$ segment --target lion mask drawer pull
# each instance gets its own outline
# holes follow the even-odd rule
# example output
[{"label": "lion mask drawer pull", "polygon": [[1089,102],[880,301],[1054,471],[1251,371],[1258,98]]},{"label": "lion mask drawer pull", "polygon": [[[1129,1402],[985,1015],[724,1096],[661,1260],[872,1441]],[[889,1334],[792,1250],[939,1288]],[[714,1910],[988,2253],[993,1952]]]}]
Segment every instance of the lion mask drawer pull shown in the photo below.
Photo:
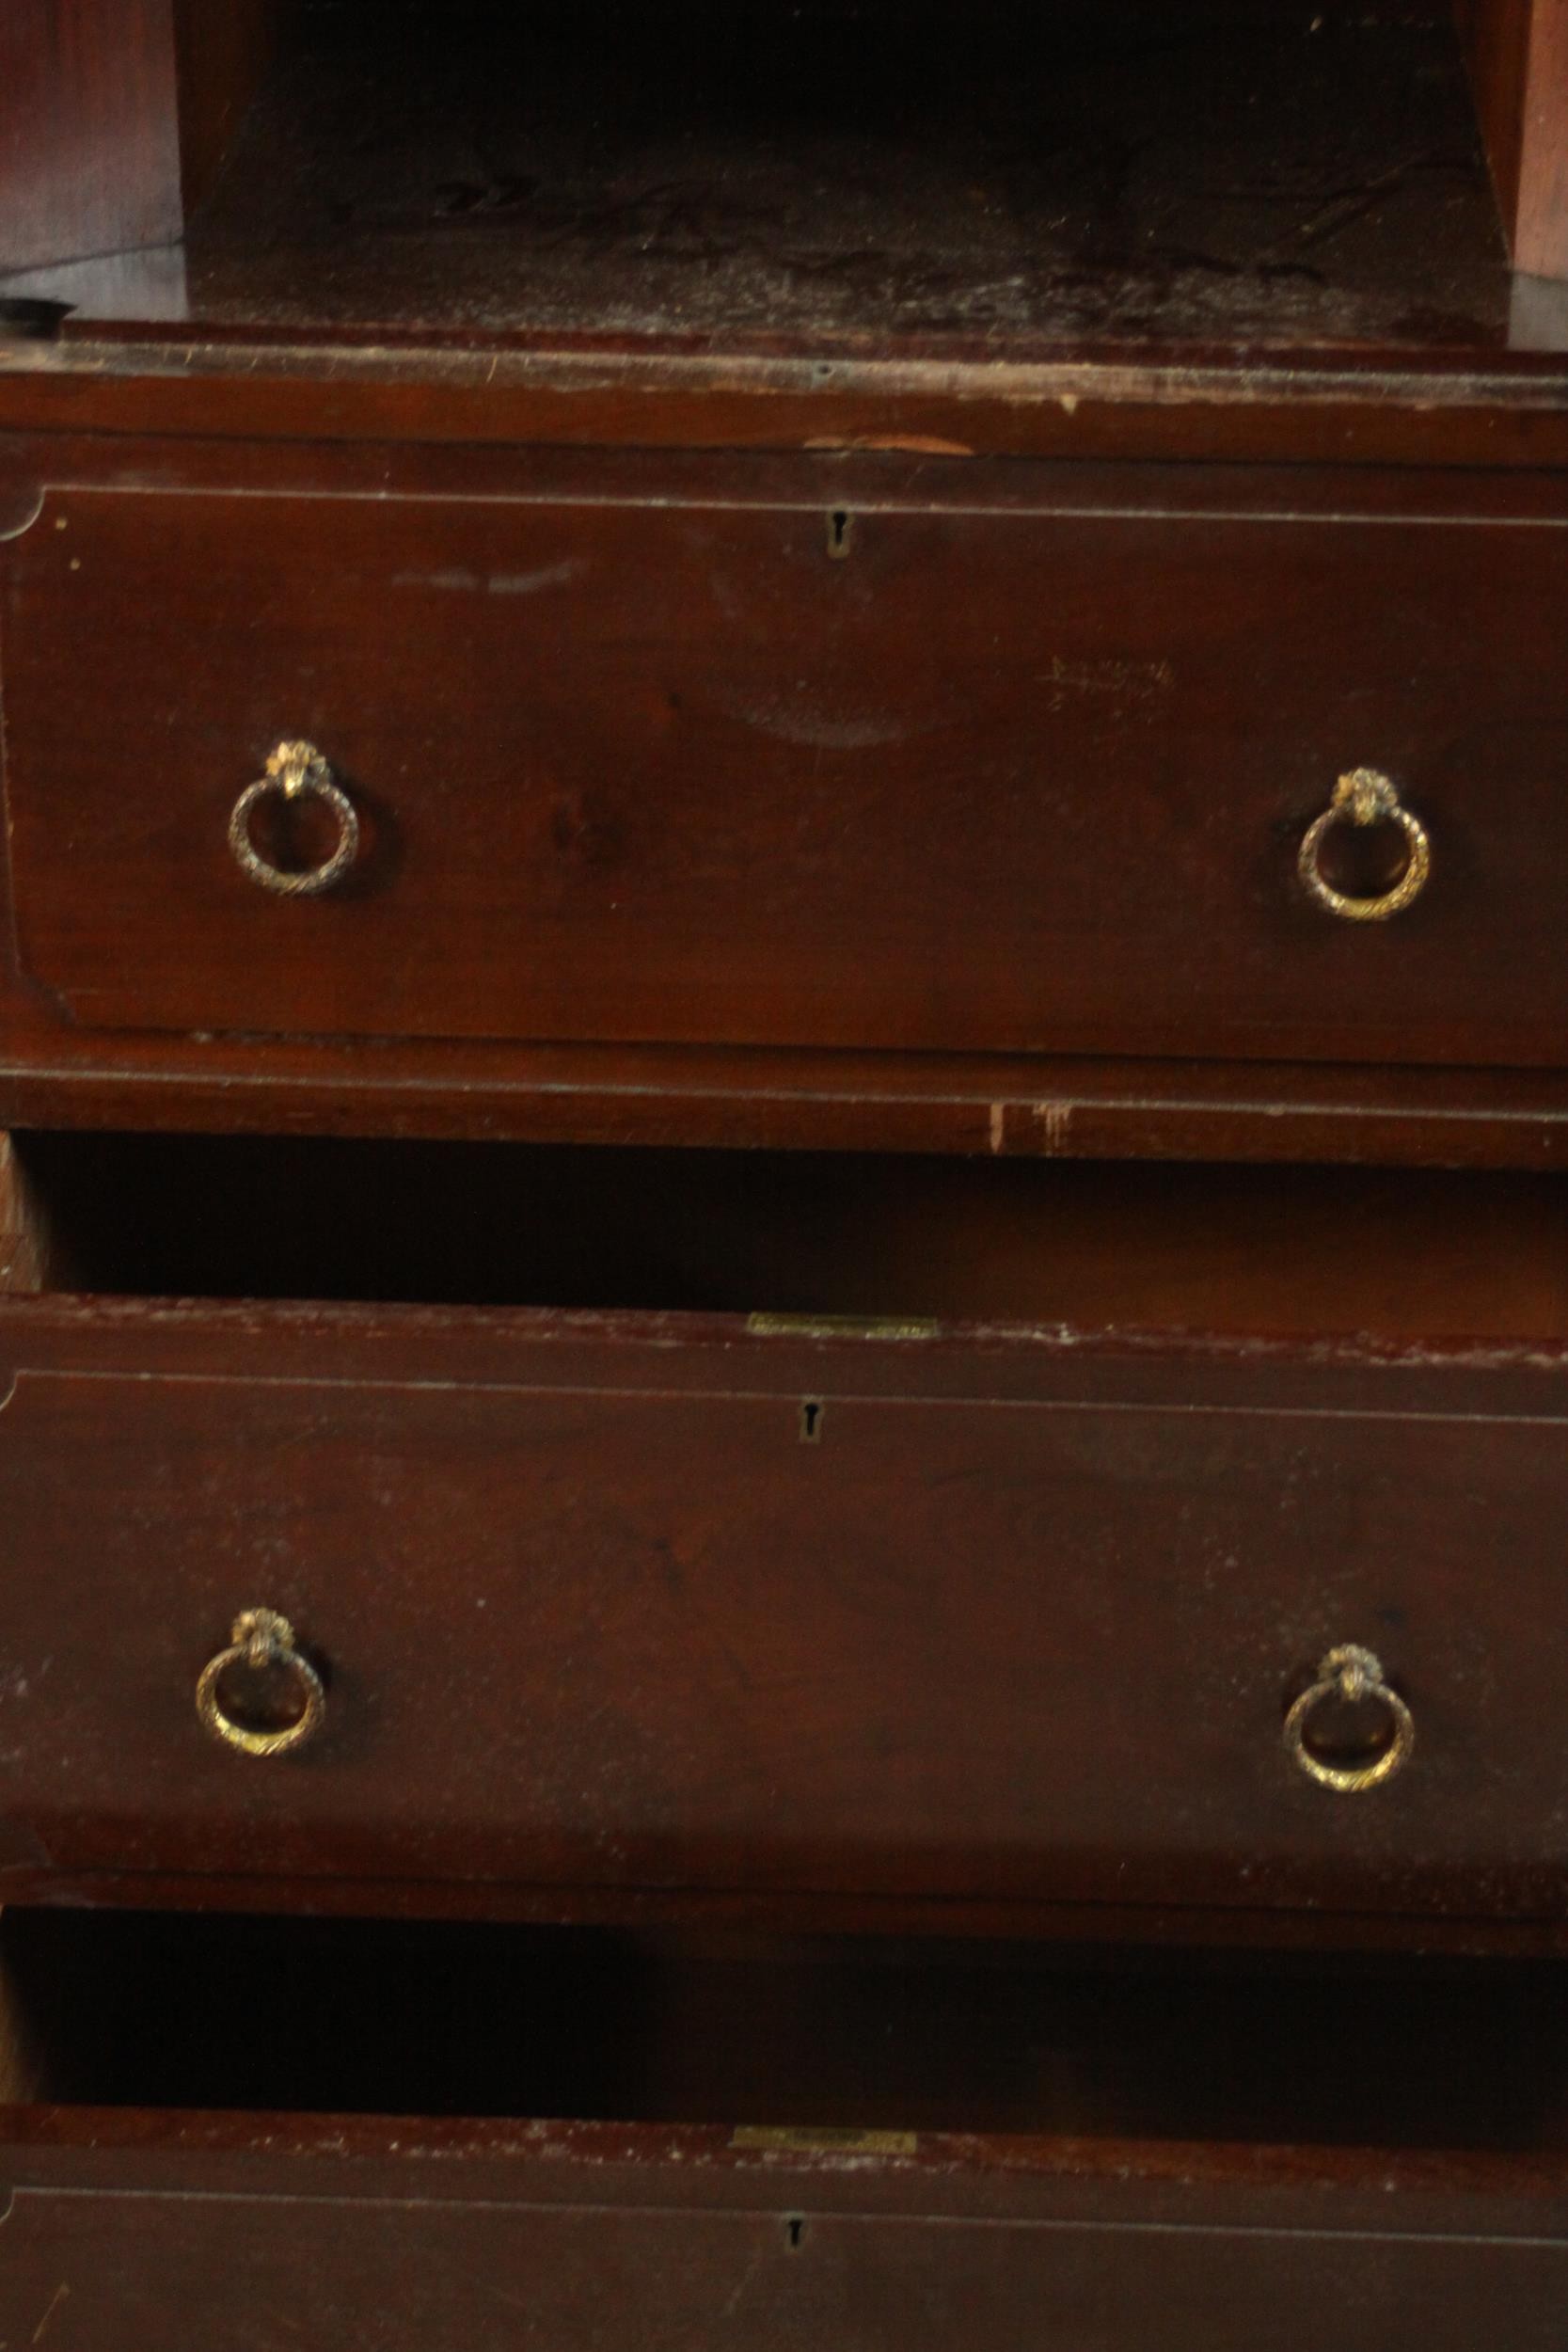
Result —
[{"label": "lion mask drawer pull", "polygon": [[[1339,1793],[1358,1793],[1387,1781],[1406,1764],[1415,1745],[1415,1724],[1407,1703],[1386,1683],[1380,1659],[1370,1650],[1353,1644],[1332,1648],[1319,1662],[1317,1680],[1297,1697],[1286,1715],[1284,1729],[1285,1748],[1301,1771],[1319,1784]],[[1314,1720],[1336,1706],[1361,1707],[1370,1703],[1382,1711],[1385,1721],[1381,1742],[1361,1761],[1336,1761],[1331,1752],[1314,1738]]]},{"label": "lion mask drawer pull", "polygon": [[[239,795],[229,823],[230,849],[243,872],[261,887],[284,896],[319,896],[341,884],[358,856],[361,834],[360,821],[352,801],[333,777],[325,758],[311,743],[298,741],[279,743],[267,760],[265,773]],[[276,804],[290,805],[312,801],[322,805],[336,822],[337,838],[325,856],[316,864],[294,868],[279,865],[256,845],[251,821],[259,810]]]},{"label": "lion mask drawer pull", "polygon": [[[268,1608],[243,1611],[232,1623],[231,1645],[210,1660],[197,1680],[196,1708],[203,1725],[223,1743],[250,1756],[273,1756],[300,1749],[320,1728],[325,1713],[325,1688],[319,1673],[298,1647],[290,1620]],[[277,1683],[287,1694],[288,1712],[278,1721],[273,1707],[241,1706],[235,1693],[224,1687],[243,1675]]]},{"label": "lion mask drawer pull", "polygon": [[[1315,903],[1340,919],[1360,922],[1388,919],[1410,906],[1425,888],[1432,866],[1431,840],[1418,819],[1403,805],[1392,779],[1379,771],[1362,768],[1339,776],[1329,806],[1308,827],[1298,854],[1298,872]],[[1343,825],[1363,829],[1390,824],[1403,833],[1407,860],[1397,881],[1386,891],[1368,896],[1350,895],[1335,887],[1323,871],[1321,854],[1330,834]]]}]

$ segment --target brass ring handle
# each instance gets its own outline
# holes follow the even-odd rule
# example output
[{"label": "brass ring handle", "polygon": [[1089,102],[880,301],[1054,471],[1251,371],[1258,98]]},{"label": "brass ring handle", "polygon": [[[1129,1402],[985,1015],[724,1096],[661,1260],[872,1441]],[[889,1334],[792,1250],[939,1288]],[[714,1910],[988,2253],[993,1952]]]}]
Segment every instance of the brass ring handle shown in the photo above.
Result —
[{"label": "brass ring handle", "polygon": [[[1358,922],[1386,920],[1410,906],[1423,890],[1431,873],[1432,852],[1429,836],[1418,819],[1404,806],[1391,779],[1374,769],[1356,769],[1338,778],[1330,806],[1308,826],[1298,854],[1298,876],[1317,904],[1340,919]],[[1363,828],[1381,823],[1395,823],[1404,834],[1408,855],[1403,872],[1388,891],[1370,897],[1349,896],[1334,887],[1321,872],[1320,850],[1327,834],[1341,822]]]},{"label": "brass ring handle", "polygon": [[[1320,1785],[1341,1793],[1358,1793],[1387,1781],[1407,1763],[1417,1738],[1412,1714],[1404,1700],[1386,1682],[1381,1662],[1373,1651],[1350,1644],[1329,1651],[1319,1663],[1318,1679],[1292,1703],[1284,1721],[1284,1744],[1299,1769]],[[1335,1764],[1308,1745],[1312,1716],[1324,1702],[1333,1699],[1354,1704],[1370,1699],[1385,1710],[1389,1724],[1386,1742],[1363,1765]]]},{"label": "brass ring handle", "polygon": [[[210,1660],[198,1677],[196,1692],[196,1710],[206,1730],[225,1744],[249,1756],[266,1757],[299,1749],[319,1731],[325,1714],[325,1691],[321,1676],[296,1646],[293,1629],[287,1618],[267,1608],[241,1612],[231,1626],[231,1645]],[[240,1720],[225,1703],[221,1687],[224,1676],[241,1664],[257,1670],[271,1666],[286,1669],[294,1684],[301,1709],[295,1719],[277,1727],[261,1728]]]},{"label": "brass ring handle", "polygon": [[[280,742],[267,760],[265,773],[239,795],[229,823],[229,846],[243,872],[262,888],[285,896],[318,896],[337,886],[356,861],[360,846],[360,821],[352,801],[333,778],[326,758],[310,743]],[[250,818],[258,806],[270,800],[296,801],[306,798],[317,799],[332,812],[338,825],[338,838],[329,855],[319,865],[295,871],[278,866],[258,850],[250,834]]]}]

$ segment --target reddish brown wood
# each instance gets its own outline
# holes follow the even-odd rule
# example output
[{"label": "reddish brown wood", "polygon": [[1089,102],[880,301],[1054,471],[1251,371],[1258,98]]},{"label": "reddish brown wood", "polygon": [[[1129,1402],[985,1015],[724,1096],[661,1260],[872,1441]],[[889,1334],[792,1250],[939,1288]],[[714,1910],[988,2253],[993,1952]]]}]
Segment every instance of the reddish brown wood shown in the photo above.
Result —
[{"label": "reddish brown wood", "polygon": [[[1367,519],[1291,515],[1289,490],[1224,483],[1176,520],[1194,485],[1155,482],[1136,500],[1055,478],[1032,512],[968,469],[954,501],[840,483],[832,506],[804,471],[771,503],[665,501],[653,475],[637,503],[323,501],[60,492],[6,561],[8,779],[22,972],[84,1026],[355,1034],[1557,1064],[1568,1009],[1558,918],[1568,848],[1548,748],[1568,722],[1554,616],[1568,573],[1568,536],[1547,514],[1449,528],[1447,482],[1414,480]],[[302,735],[320,744],[361,803],[368,838],[353,882],[331,898],[290,904],[254,887],[228,852],[228,813],[274,744]],[[1434,880],[1417,908],[1387,927],[1338,924],[1308,902],[1294,874],[1297,844],[1348,766],[1388,770],[1434,836]],[[71,696],[75,644],[99,645],[100,695]],[[849,556],[832,559],[832,514],[849,516]],[[1468,598],[1474,624],[1455,642],[1445,616]]]},{"label": "reddish brown wood", "polygon": [[278,0],[228,0],[217,9],[207,0],[173,0],[182,192],[185,216],[190,219],[216,178],[264,72],[277,30]]},{"label": "reddish brown wood", "polygon": [[11,269],[175,238],[182,227],[177,122],[173,100],[175,60],[169,0],[8,0],[0,27],[0,263]]},{"label": "reddish brown wood", "polygon": [[1384,1911],[1355,1913],[1275,1909],[1217,1911],[1212,1906],[957,1899],[939,1903],[928,1897],[803,1894],[783,1890],[609,1889],[471,1881],[325,1880],[318,1875],[270,1877],[127,1871],[65,1873],[49,1870],[21,1837],[7,1846],[5,1892],[40,1908],[166,1911],[186,1922],[212,1915],[527,1924],[557,1932],[578,1928],[712,1930],[786,1936],[900,1938],[1003,1945],[1046,1941],[1061,1947],[1210,1948],[1222,1932],[1226,1948],[1281,1955],[1323,1951],[1485,1960],[1568,1958],[1568,1918]]},{"label": "reddish brown wood", "polygon": [[155,2186],[156,2157],[135,2152],[109,2167],[106,2190],[84,2186],[71,2152],[29,2151],[8,2165],[19,2186],[8,2224],[0,2316],[16,2328],[64,2310],[77,2352],[135,2352],[160,2332],[189,2326],[216,2352],[260,2344],[327,2352],[349,2333],[366,2352],[412,2352],[433,2341],[473,2348],[513,2341],[519,2313],[558,2352],[690,2343],[776,2352],[837,2334],[877,2352],[939,2352],[958,2338],[980,2352],[1012,2352],[1022,2328],[1042,2327],[1121,2352],[1142,2352],[1154,2328],[1168,2352],[1249,2352],[1262,2339],[1287,2352],[1315,2352],[1326,2325],[1346,2352],[1379,2352],[1411,2328],[1433,2352],[1469,2352],[1481,2328],[1505,2331],[1511,2352],[1557,2352],[1568,2307],[1568,2249],[1560,2240],[1490,2230],[1487,2200],[1455,2199],[1461,2228],[1402,2230],[1403,2206],[1385,2196],[1370,2227],[1335,2227],[1346,2206],[1308,2188],[1282,2200],[1283,2218],[1259,2227],[1243,2196],[1237,2221],[1211,2222],[1199,2199],[1174,2224],[1139,2190],[1106,2183],[1096,2198],[1015,2193],[1013,2213],[956,2214],[948,2179],[856,2161],[852,2196],[888,2185],[883,2211],[846,2208],[839,2184],[779,2166],[741,2179],[748,2205],[714,2199],[691,2134],[613,2134],[616,2169],[575,2135],[545,2135],[531,2153],[477,2165],[468,2196],[433,2194],[422,2169],[394,2176],[389,2197],[360,2192],[361,2167],[333,2155],[305,2165],[277,2152],[229,2168],[239,2187],[215,2196],[200,2172],[174,2190]]},{"label": "reddish brown wood", "polygon": [[[814,2344],[1010,2347],[1037,2326],[1123,2352],[1156,2342],[1178,2352],[1246,2352],[1260,2340],[1308,2352],[1326,2325],[1355,2352],[1381,2352],[1411,2327],[1440,2352],[1460,2352],[1483,2316],[1515,2352],[1549,2352],[1568,2311],[1560,1970],[1259,1969],[1201,1955],[1179,1966],[1031,1955],[1012,1964],[754,1944],[689,1945],[277,1925],[36,1920],[10,1914],[5,1940],[20,2011],[42,2030],[41,2106],[4,2113],[0,2178],[13,2192],[0,2233],[0,2319],[13,2335],[49,2321],[87,2352],[118,2352],[191,2324],[214,2346],[355,2342],[383,2352],[431,2343],[483,2346],[522,2319],[549,2344]],[[465,2092],[497,2114],[531,2096],[559,2122],[459,2120]],[[151,2079],[230,2110],[202,2115],[137,2103]],[[290,2031],[241,2036],[233,2014],[284,2002]],[[319,2109],[323,2093],[349,2107],[437,2106],[404,2124]]]},{"label": "reddish brown wood", "polygon": [[1189,1160],[1337,1161],[1568,1168],[1568,1076],[1556,1073],[1433,1071],[1159,1061],[722,1052],[712,1049],[392,1046],[369,1054],[351,1045],[119,1039],[111,1063],[98,1040],[71,1036],[18,1002],[0,1074],[0,1118],[20,1128],[111,1127],[248,1133],[270,1123],[293,1132],[625,1145],[921,1152],[1017,1157],[1162,1157]]},{"label": "reddish brown wood", "polygon": [[1459,16],[1466,38],[1481,121],[1516,269],[1542,277],[1568,279],[1568,0],[1460,0]]},{"label": "reddish brown wood", "polygon": [[[531,10],[526,88],[330,12],[347,79],[287,58],[206,233],[160,269],[154,319],[120,273],[0,287],[0,582],[18,965],[7,942],[0,1114],[64,1126],[275,1131],[272,1143],[35,1137],[0,1160],[0,1890],[58,1903],[166,1906],[0,1929],[0,2341],[1012,2352],[1040,2336],[1111,2352],[1557,2352],[1568,2326],[1561,1969],[1431,1978],[1417,1947],[1561,1952],[1560,1586],[1568,1311],[1560,1183],[1462,1177],[1002,1165],[1093,1152],[1565,1165],[1561,680],[1568,384],[1560,356],[1512,349],[1508,282],[1430,24],[1333,9],[1156,24],[1164,124],[1098,3],[1040,86],[1056,115],[977,106],[977,67],[1001,13],[965,33],[968,146],[905,106],[912,27],[882,75],[848,72],[871,22],[749,18],[743,41],[701,44],[702,84],[764,101],[763,114],[700,119],[680,48],[696,12],[597,45],[594,73],[538,108],[554,34]],[[0,263],[172,231],[228,149],[262,59],[261,6],[8,10],[0,32]],[[312,729],[369,794],[364,895],[309,910],[236,897],[223,822],[277,735]],[[1292,847],[1339,767],[1396,765],[1438,843],[1429,898],[1386,934],[1316,931],[1289,892]],[[1518,259],[1560,269],[1566,0],[1496,7],[1477,68]],[[256,1764],[201,1732],[190,1703],[239,1607],[293,1614],[329,1675],[328,1727],[299,1757]],[[943,1969],[625,1935],[501,1935],[407,1924],[409,1914],[938,1931],[950,1940],[1053,1931],[1079,1959]],[[1416,1709],[1404,1775],[1364,1799],[1296,1775],[1278,1737],[1289,1701],[1332,1641],[1370,1643]],[[974,1155],[940,1164],[506,1152],[503,1135]],[[800,89],[787,151],[752,134],[776,93],[765,42],[832,41],[832,72]],[[908,2154],[764,2151],[733,2144],[744,2123],[912,2134]],[[1190,1947],[1203,1936],[1269,1954],[1177,1968],[1084,1948],[1097,1933]],[[280,1128],[470,1138],[293,1149]],[[1303,1947],[1354,1941],[1401,1957],[1310,1971]],[[904,1334],[851,1335],[818,1321],[838,1309],[892,1312]],[[674,196],[637,144],[675,135]]]},{"label": "reddish brown wood", "polygon": [[958,457],[981,454],[1473,466],[1527,469],[1564,464],[1568,442],[1562,359],[1528,352],[1413,369],[1386,351],[1360,356],[1291,353],[1288,363],[1214,349],[1175,366],[1106,351],[1076,351],[1002,371],[980,352],[895,361],[854,353],[816,361],[752,348],[720,358],[678,348],[625,353],[594,339],[557,338],[544,354],[420,342],[360,352],[329,342],[278,353],[265,339],[88,327],[56,347],[18,342],[0,353],[0,423],[4,429],[457,444],[877,451]]},{"label": "reddish brown wood", "polygon": [[18,1157],[8,1136],[0,1136],[0,1294],[31,1294],[44,1288],[49,1271],[50,1250],[47,1216],[40,1197]]},{"label": "reddish brown wood", "polygon": [[173,241],[212,178],[262,65],[273,9],[269,0],[226,0],[220,9],[198,0],[8,0],[0,35],[0,269],[12,270]]},{"label": "reddish brown wood", "polygon": [[[1548,1916],[1560,1909],[1562,1766],[1550,1728],[1564,1666],[1553,1597],[1560,1568],[1561,1350],[1413,1350],[1403,1370],[1310,1344],[1206,1355],[1168,1341],[1109,1356],[1039,1334],[944,1342],[747,1338],[737,1324],[355,1313],[29,1308],[6,1310],[13,1384],[0,1430],[5,1523],[27,1578],[11,1601],[8,1813],[17,1891],[50,1869],[248,1872],[990,1899],[1289,1905]],[[243,1607],[283,1609],[332,1666],[331,1731],[294,1762],[260,1766],[210,1743],[192,1712],[194,1678]],[[1418,1713],[1418,1759],[1385,1790],[1342,1800],[1305,1782],[1279,1745],[1282,1710],[1332,1644],[1377,1646]]]},{"label": "reddish brown wood", "polygon": [[[30,998],[11,992],[4,1007],[5,1069],[0,1105],[12,1123],[257,1125],[270,1120],[367,1131],[979,1152],[1346,1157],[1559,1164],[1568,1144],[1568,1081],[1559,1074],[1414,1070],[1005,1057],[420,1044],[361,1052],[338,1044],[117,1037],[109,1058],[103,1037],[73,1033]],[[495,449],[116,440],[11,440],[0,471],[19,532],[36,518],[45,482],[106,486],[155,478],[173,486],[309,492],[396,487],[407,497],[505,496],[532,482],[556,494],[637,496],[647,464],[624,453],[528,458]],[[972,469],[956,463],[816,458],[823,516],[847,497],[963,503]],[[1259,491],[1302,512],[1394,514],[1405,493],[1400,474],[1358,470],[1256,477]],[[1465,510],[1518,525],[1560,512],[1550,482],[1502,472],[1462,476]],[[1199,508],[1217,478],[1172,468],[1146,475],[1097,469],[1091,493]],[[753,455],[726,478],[763,501],[787,497],[799,469]],[[987,469],[987,495],[1026,515],[1030,469]],[[663,458],[660,484],[700,496],[708,460]],[[1222,478],[1233,501],[1249,477],[1234,469]]]}]

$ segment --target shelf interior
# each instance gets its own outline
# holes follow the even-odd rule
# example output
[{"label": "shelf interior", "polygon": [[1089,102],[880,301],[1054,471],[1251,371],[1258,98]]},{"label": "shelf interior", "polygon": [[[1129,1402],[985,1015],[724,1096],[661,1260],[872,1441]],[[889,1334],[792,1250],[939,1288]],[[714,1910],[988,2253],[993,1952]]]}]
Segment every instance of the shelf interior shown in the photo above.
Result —
[{"label": "shelf interior", "polygon": [[525,8],[406,0],[305,0],[182,252],[58,279],[82,317],[159,313],[215,330],[336,338],[587,339],[817,353],[961,350],[1021,358],[1070,348],[1470,351],[1507,344],[1511,319],[1508,261],[1449,0],[1352,7],[1339,0],[942,0],[914,11],[887,0],[536,1]]}]

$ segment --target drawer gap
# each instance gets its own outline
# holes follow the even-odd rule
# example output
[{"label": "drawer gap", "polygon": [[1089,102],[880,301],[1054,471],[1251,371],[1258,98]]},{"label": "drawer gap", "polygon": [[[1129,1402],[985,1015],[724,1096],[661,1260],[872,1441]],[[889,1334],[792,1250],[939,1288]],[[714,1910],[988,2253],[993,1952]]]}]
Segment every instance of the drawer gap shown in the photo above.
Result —
[{"label": "drawer gap", "polygon": [[1383,1341],[1559,1341],[1568,1337],[1568,1179],[1508,1171],[1071,1162],[321,1138],[19,1133],[0,1154],[0,1290],[240,1299],[328,1300],[749,1315],[759,1331],[858,1320],[913,1339],[946,1322],[1256,1335],[1367,1334]]},{"label": "drawer gap", "polygon": [[10,2033],[3,2096],[53,2104],[241,2111],[455,2115],[730,2126],[741,2132],[973,2132],[1059,2137],[1563,2153],[1568,2136],[1568,1963],[1043,1947],[958,1948],[944,1944],[409,1922],[11,1910],[0,1929]]}]

